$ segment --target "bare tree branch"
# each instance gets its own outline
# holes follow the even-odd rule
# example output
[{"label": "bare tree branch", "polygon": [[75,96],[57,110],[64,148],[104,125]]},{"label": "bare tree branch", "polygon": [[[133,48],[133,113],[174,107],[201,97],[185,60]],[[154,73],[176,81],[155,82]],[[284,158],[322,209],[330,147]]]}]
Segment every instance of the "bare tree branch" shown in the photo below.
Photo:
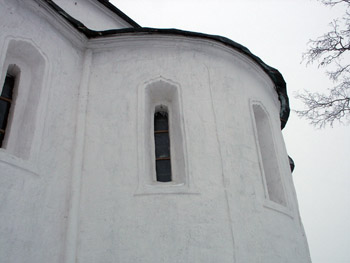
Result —
[{"label": "bare tree branch", "polygon": [[306,53],[303,54],[303,60],[306,60],[308,65],[316,61],[319,61],[319,67],[326,66],[334,62],[338,62],[340,57],[346,52],[350,50],[350,23],[347,24],[348,30],[340,30],[339,19],[333,21],[330,25],[332,29],[331,30],[315,40],[310,40],[308,44],[309,48]]},{"label": "bare tree branch", "polygon": [[346,124],[349,124],[350,118],[350,79],[346,80],[348,81],[344,81],[340,84],[330,89],[328,94],[318,93],[312,93],[308,91],[304,91],[303,93],[298,93],[295,97],[302,100],[306,106],[306,109],[302,110],[297,110],[296,112],[298,116],[303,117],[309,120],[311,124],[319,128],[323,128],[328,124],[332,127],[335,121],[342,123],[346,120]]},{"label": "bare tree branch", "polygon": [[332,7],[340,3],[345,3],[350,4],[350,0],[321,0],[322,3],[327,6],[332,6]]},{"label": "bare tree branch", "polygon": [[332,71],[327,71],[326,73],[332,81],[337,81],[338,77],[343,74],[345,75],[349,75],[350,71],[350,64],[343,66],[338,63],[336,63],[337,67],[336,70]]},{"label": "bare tree branch", "polygon": [[350,114],[350,60],[345,57],[350,54],[350,0],[320,0],[324,5],[332,7],[339,4],[346,4],[346,10],[343,17],[333,20],[330,24],[331,30],[315,40],[310,40],[308,43],[309,48],[303,55],[303,60],[308,65],[317,62],[319,67],[327,67],[331,66],[332,70],[325,71],[330,79],[337,83],[334,87],[330,89],[328,94],[305,91],[301,93],[297,93],[296,97],[304,102],[306,108],[302,110],[297,110],[296,113],[301,117],[308,119],[312,125],[321,128],[328,125],[333,126],[335,121],[342,123],[346,120],[346,124],[349,124]]}]

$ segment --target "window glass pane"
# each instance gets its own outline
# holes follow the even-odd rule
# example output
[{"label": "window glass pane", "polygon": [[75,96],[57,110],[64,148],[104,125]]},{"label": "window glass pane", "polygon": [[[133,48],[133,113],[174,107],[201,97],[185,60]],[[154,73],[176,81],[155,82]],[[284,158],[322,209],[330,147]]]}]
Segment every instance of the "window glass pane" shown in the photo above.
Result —
[{"label": "window glass pane", "polygon": [[[156,167],[156,171],[157,181],[162,182],[167,182],[171,181],[171,169],[170,150],[170,146],[168,118],[168,112],[156,112],[154,115],[154,131],[155,147]],[[159,159],[164,158],[166,159]]]},{"label": "window glass pane", "polygon": [[0,148],[1,146],[4,138],[4,134],[0,132]]},{"label": "window glass pane", "polygon": [[12,99],[12,93],[14,85],[14,77],[7,75],[5,79],[5,82],[2,91],[1,96],[7,98]]},{"label": "window glass pane", "polygon": [[167,112],[156,112],[154,116],[154,129],[155,131],[164,130],[168,130],[168,116]]},{"label": "window glass pane", "polygon": [[4,138],[4,134],[7,124],[8,117],[10,108],[14,84],[14,77],[7,75],[5,79],[5,82],[2,88],[0,100],[0,129],[2,130],[0,133],[0,147],[2,146],[2,142]]},{"label": "window glass pane", "polygon": [[11,104],[8,102],[0,99],[0,128],[4,130],[5,130],[7,122],[9,111]]},{"label": "window glass pane", "polygon": [[159,160],[157,161],[156,162],[156,167],[157,181],[162,182],[167,182],[171,181],[171,164],[170,160]]},{"label": "window glass pane", "polygon": [[166,133],[157,133],[153,136],[155,136],[155,142],[156,158],[169,157],[170,157],[170,148],[169,135],[166,131]]}]

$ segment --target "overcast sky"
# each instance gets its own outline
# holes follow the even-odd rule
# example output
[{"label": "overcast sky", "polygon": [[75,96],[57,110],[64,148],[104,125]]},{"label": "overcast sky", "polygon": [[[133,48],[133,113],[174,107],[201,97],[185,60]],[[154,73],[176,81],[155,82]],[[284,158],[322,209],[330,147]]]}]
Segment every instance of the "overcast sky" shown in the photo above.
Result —
[{"label": "overcast sky", "polygon": [[[310,38],[314,39],[329,29],[328,24],[345,10],[344,6],[337,8],[329,8],[314,0],[129,0],[109,0],[115,5],[143,27],[168,28],[175,28],[224,36],[244,45],[269,65],[278,69],[285,78],[292,109],[302,108],[302,104],[294,98],[295,92],[305,89],[313,91],[325,91],[333,85],[324,74],[324,69],[318,69],[316,65],[307,67],[301,63],[301,55],[306,49],[306,44]],[[288,152],[294,159],[296,166],[293,176],[298,197],[301,215],[307,236],[313,263],[350,263],[350,126],[343,126],[337,125],[333,128],[317,130],[291,112],[291,116],[283,132]]]}]

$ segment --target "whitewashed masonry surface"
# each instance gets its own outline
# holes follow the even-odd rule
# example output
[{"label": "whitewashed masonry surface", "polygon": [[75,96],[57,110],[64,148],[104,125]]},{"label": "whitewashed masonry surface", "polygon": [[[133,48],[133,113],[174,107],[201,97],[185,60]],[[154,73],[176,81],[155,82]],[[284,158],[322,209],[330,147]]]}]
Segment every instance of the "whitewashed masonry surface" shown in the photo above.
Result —
[{"label": "whitewashed masonry surface", "polygon": [[[209,36],[190,32],[143,29],[105,0],[50,1],[46,0],[0,0],[0,22],[2,26],[0,38],[0,83],[4,83],[7,73],[15,77],[14,93],[0,155],[0,262],[15,263],[27,262],[46,263],[164,262],[311,263],[305,235],[299,214],[297,201],[287,155],[281,132],[281,114],[286,108],[286,102],[277,88],[277,82],[254,56]],[[154,130],[154,113],[164,108],[168,114],[170,144],[171,178],[170,182],[158,182],[156,174]]]}]

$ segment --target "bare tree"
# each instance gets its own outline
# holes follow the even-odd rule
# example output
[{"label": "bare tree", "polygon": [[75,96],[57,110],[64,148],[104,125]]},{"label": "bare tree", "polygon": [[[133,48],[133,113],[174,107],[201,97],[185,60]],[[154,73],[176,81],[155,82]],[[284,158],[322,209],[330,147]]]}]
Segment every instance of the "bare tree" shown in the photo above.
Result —
[{"label": "bare tree", "polygon": [[327,125],[333,126],[335,121],[342,123],[349,123],[350,115],[350,59],[349,55],[350,47],[350,0],[320,0],[324,5],[332,7],[339,4],[346,4],[344,16],[335,20],[330,23],[331,30],[315,40],[310,40],[308,44],[309,46],[307,52],[303,54],[303,59],[307,65],[316,62],[318,63],[318,67],[325,67],[332,69],[325,72],[335,84],[334,88],[329,89],[328,94],[322,93],[305,91],[295,96],[304,102],[307,109],[295,111],[298,115],[307,119],[315,126],[321,128]]}]

